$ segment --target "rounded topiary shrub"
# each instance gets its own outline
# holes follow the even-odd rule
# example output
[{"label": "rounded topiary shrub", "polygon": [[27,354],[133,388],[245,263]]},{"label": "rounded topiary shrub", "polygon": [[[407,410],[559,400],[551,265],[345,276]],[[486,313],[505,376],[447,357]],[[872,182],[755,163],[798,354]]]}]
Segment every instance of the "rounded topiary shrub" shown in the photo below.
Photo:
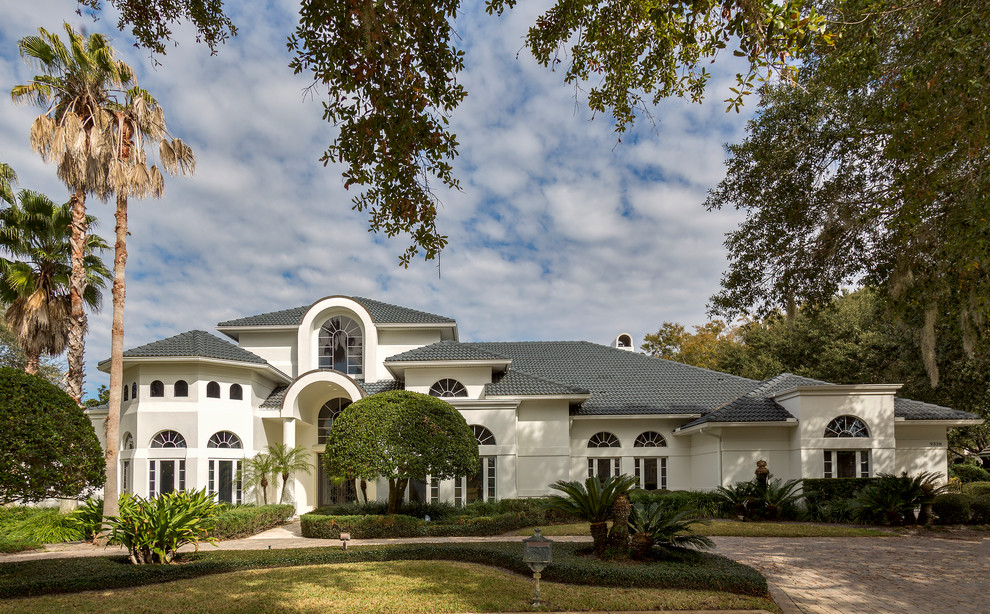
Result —
[{"label": "rounded topiary shrub", "polygon": [[90,420],[68,394],[43,378],[12,368],[0,368],[0,502],[35,501],[51,498],[84,498],[103,485],[105,478],[105,464],[100,444]]},{"label": "rounded topiary shrub", "polygon": [[973,498],[971,502],[971,515],[970,522],[974,524],[990,524],[990,494],[985,494]]},{"label": "rounded topiary shrub", "polygon": [[971,482],[964,485],[962,489],[963,494],[973,497],[977,497],[985,495],[990,495],[990,482],[982,482]]},{"label": "rounded topiary shrub", "polygon": [[951,493],[939,495],[935,497],[932,508],[937,517],[940,524],[963,524],[968,522],[970,518],[971,508],[971,498],[965,495]]},{"label": "rounded topiary shrub", "polygon": [[950,477],[958,477],[964,483],[990,481],[990,473],[981,467],[972,464],[964,463],[950,465],[949,470]]}]

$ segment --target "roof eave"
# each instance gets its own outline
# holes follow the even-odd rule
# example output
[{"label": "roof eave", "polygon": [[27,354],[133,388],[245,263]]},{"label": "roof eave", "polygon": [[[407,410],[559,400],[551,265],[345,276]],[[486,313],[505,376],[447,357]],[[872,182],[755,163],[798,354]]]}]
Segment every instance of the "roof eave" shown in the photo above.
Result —
[{"label": "roof eave", "polygon": [[485,395],[487,399],[525,400],[559,400],[578,401],[582,402],[591,398],[591,394],[549,394],[545,395],[535,394],[522,395],[524,394]]},{"label": "roof eave", "polygon": [[[291,383],[292,378],[280,370],[267,363],[261,363],[208,357],[186,356],[144,356],[140,357],[123,357],[123,363],[185,363],[190,362],[194,363],[215,364],[229,366],[235,366],[269,373],[286,384]],[[98,370],[108,373],[110,369],[110,359],[98,363]]]},{"label": "roof eave", "polygon": [[901,417],[895,417],[895,423],[900,424],[904,424],[924,426],[943,426],[950,427],[977,426],[984,424],[984,419],[912,419]]},{"label": "roof eave", "polygon": [[484,360],[434,360],[412,361],[385,361],[383,365],[398,379],[403,381],[405,369],[409,368],[454,367],[484,367],[488,366],[492,367],[493,372],[505,371],[510,365],[512,361],[509,359],[488,359]]},{"label": "roof eave", "polygon": [[703,416],[699,413],[687,414],[668,414],[646,413],[640,413],[638,414],[574,414],[570,417],[575,420],[618,419],[666,419],[693,420]]},{"label": "roof eave", "polygon": [[672,434],[676,436],[691,434],[702,431],[706,428],[739,427],[767,426],[790,427],[795,427],[799,424],[796,418],[790,418],[786,420],[762,421],[719,422],[717,421],[711,421],[685,428],[674,429]]}]

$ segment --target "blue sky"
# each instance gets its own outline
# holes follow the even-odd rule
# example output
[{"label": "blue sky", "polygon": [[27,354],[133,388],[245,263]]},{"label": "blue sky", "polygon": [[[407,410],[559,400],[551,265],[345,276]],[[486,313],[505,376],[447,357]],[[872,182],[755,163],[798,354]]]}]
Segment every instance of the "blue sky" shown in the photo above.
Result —
[{"label": "blue sky", "polygon": [[[367,296],[457,318],[461,340],[583,339],[608,344],[620,332],[630,332],[638,342],[667,319],[690,325],[704,323],[707,299],[716,291],[725,264],[724,235],[743,219],[737,212],[707,213],[702,206],[706,192],[724,176],[724,143],[739,140],[757,101],[752,98],[742,114],[725,113],[724,99],[738,66],[728,54],[718,62],[704,105],[672,100],[651,111],[656,124],[643,120],[618,143],[608,116],[591,117],[580,92],[562,82],[562,75],[540,67],[523,48],[523,36],[545,2],[526,2],[499,19],[485,14],[481,3],[466,3],[456,26],[467,69],[460,75],[469,95],[451,120],[461,145],[455,170],[464,190],[441,194],[440,230],[451,238],[439,264],[420,260],[404,270],[396,263],[407,242],[368,234],[365,216],[353,211],[337,167],[317,161],[335,133],[321,118],[320,99],[303,97],[310,80],[291,74],[285,42],[295,25],[297,3],[285,1],[229,5],[240,33],[212,57],[186,27],[174,33],[179,44],[155,63],[114,27],[116,16],[107,13],[98,23],[75,14],[75,0],[35,0],[6,7],[0,29],[0,84],[6,91],[35,74],[16,52],[17,40],[42,26],[54,31],[63,21],[111,36],[122,58],[137,70],[139,83],[163,105],[171,132],[189,142],[198,158],[195,176],[167,179],[164,199],[131,202],[125,348],[193,329],[211,330],[219,320],[301,305],[330,294]],[[0,96],[0,158],[13,166],[25,187],[68,198],[53,169],[28,148],[28,130],[37,109],[15,105]],[[102,313],[91,315],[87,342],[88,388],[108,381],[95,364],[110,355],[110,296]],[[112,237],[112,205],[92,200],[88,209],[101,219],[100,235]]]}]

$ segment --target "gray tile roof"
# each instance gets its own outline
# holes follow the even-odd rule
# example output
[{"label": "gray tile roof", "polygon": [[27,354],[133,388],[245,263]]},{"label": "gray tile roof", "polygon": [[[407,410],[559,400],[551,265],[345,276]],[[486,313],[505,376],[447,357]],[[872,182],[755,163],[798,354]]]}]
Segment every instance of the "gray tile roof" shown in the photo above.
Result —
[{"label": "gray tile roof", "polygon": [[809,385],[824,385],[828,383],[787,373],[783,373],[760,383],[751,390],[707,414],[686,424],[682,428],[687,428],[711,422],[765,422],[786,421],[795,417],[786,410],[771,398],[782,391],[796,386]]},{"label": "gray tile roof", "polygon": [[369,396],[377,393],[396,390],[403,390],[403,383],[396,380],[382,380],[370,383],[358,382],[364,389]]},{"label": "gray tile roof", "polygon": [[[452,318],[361,297],[350,297],[367,309],[373,321],[377,323],[434,323],[439,324],[456,323]],[[311,304],[299,307],[266,313],[220,322],[218,327],[261,326],[287,326],[298,325]]]},{"label": "gray tile roof", "polygon": [[588,390],[592,397],[571,411],[577,415],[642,414],[697,414],[706,413],[750,390],[757,382],[748,379],[583,341],[552,341],[548,342],[488,342],[467,344],[513,360],[508,373],[518,372],[569,387]]},{"label": "gray tile roof", "polygon": [[503,373],[494,374],[492,383],[486,385],[485,390],[487,396],[552,395],[590,394],[587,389],[567,385],[523,373],[517,370],[511,369]]},{"label": "gray tile roof", "polygon": [[475,345],[453,341],[442,341],[417,348],[391,356],[385,359],[385,363],[405,361],[435,361],[458,360],[476,360],[483,361],[506,360],[506,357],[477,347]]},{"label": "gray tile roof", "polygon": [[907,420],[962,420],[981,419],[978,415],[937,405],[899,397],[895,397],[895,417]]},{"label": "gray tile roof", "polygon": [[272,390],[272,391],[260,406],[263,409],[280,409],[284,399],[287,388],[287,386],[279,386]]},{"label": "gray tile roof", "polygon": [[[126,358],[151,357],[203,357],[259,364],[269,364],[264,359],[257,355],[204,331],[194,330],[127,350],[122,354]],[[101,365],[110,361],[105,359]]]}]

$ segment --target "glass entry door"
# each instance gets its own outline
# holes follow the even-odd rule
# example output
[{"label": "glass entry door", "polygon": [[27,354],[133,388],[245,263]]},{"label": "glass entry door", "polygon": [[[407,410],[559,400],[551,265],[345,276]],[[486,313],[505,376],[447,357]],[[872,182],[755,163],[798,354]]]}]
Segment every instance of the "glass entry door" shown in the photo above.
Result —
[{"label": "glass entry door", "polygon": [[323,460],[323,454],[317,454],[318,477],[318,506],[322,507],[357,501],[355,485],[353,480],[342,480],[332,479],[325,471]]}]

